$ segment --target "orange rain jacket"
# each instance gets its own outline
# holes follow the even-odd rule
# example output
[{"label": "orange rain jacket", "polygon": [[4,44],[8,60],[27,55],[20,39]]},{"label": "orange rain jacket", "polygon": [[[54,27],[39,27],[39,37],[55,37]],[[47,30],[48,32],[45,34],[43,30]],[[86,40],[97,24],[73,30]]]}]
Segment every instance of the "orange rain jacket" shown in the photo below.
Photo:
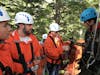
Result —
[{"label": "orange rain jacket", "polygon": [[[78,64],[80,60],[82,58],[82,53],[83,51],[82,51],[82,46],[79,45],[74,45],[74,47],[73,47],[73,51],[70,53],[69,57],[70,57],[70,63],[66,66],[65,71],[67,71],[65,72],[66,74],[65,75],[78,75],[80,72],[81,70],[79,68],[80,65]],[[67,73],[66,73],[67,72]]]},{"label": "orange rain jacket", "polygon": [[60,36],[53,36],[52,33],[49,33],[48,37],[47,38],[44,43],[44,45],[46,57],[47,62],[55,64],[55,63],[59,64],[60,62],[59,57],[60,59],[60,56],[63,52],[63,47],[62,49],[63,44],[62,39]]},{"label": "orange rain jacket", "polygon": [[[41,47],[36,37],[32,34],[29,35],[29,37],[33,40],[31,40],[27,43],[26,43],[22,41],[20,41],[18,32],[16,29],[13,33],[12,31],[12,36],[11,34],[10,38],[6,41],[9,42],[12,48],[10,51],[11,51],[11,56],[12,54],[13,59],[15,59],[19,60],[19,57],[17,48],[15,43],[16,41],[19,42],[20,47],[21,49],[21,53],[23,53],[25,61],[28,65],[26,66],[32,65],[30,67],[34,66],[33,65],[33,61],[32,64],[29,64],[32,58],[32,51],[31,50],[30,43],[32,43],[33,49],[33,54],[35,59],[39,59],[37,58],[40,57],[40,51]],[[21,63],[15,62],[14,61],[15,71],[15,72],[19,73],[23,73],[23,68]]]},{"label": "orange rain jacket", "polygon": [[[14,67],[13,62],[11,56],[10,51],[6,49],[10,49],[8,48],[8,44],[4,43],[5,44],[0,44],[0,62],[5,66],[3,67],[8,67],[6,66],[10,67],[10,68],[12,71],[13,73]],[[0,70],[0,75],[3,75],[1,69]]]},{"label": "orange rain jacket", "polygon": [[39,64],[39,69],[37,71],[37,75],[44,75],[46,67],[46,61],[44,48],[44,42],[42,42],[40,43],[43,49],[42,48],[40,53],[41,57],[41,60]]}]

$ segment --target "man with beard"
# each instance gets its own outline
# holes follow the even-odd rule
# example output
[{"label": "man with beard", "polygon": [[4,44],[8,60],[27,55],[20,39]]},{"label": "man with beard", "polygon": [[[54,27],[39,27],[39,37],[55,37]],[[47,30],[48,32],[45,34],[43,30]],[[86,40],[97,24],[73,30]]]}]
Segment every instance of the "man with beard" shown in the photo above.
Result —
[{"label": "man with beard", "polygon": [[11,44],[12,48],[11,47],[11,52],[14,63],[15,69],[16,74],[21,74],[21,75],[25,74],[25,75],[29,74],[32,75],[36,74],[34,72],[38,69],[38,65],[37,65],[40,61],[39,59],[40,55],[40,51],[41,47],[36,37],[34,37],[36,36],[32,34],[33,22],[34,24],[32,17],[29,13],[25,12],[18,12],[15,17],[15,23],[17,26],[19,28],[12,32],[12,33],[10,37],[7,41]]}]

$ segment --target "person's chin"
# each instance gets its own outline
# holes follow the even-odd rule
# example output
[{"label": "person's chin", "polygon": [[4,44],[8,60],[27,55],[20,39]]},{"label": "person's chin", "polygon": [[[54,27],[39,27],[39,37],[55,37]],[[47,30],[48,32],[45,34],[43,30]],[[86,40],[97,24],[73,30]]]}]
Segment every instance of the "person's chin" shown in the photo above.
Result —
[{"label": "person's chin", "polygon": [[26,35],[30,35],[32,33],[26,33]]}]

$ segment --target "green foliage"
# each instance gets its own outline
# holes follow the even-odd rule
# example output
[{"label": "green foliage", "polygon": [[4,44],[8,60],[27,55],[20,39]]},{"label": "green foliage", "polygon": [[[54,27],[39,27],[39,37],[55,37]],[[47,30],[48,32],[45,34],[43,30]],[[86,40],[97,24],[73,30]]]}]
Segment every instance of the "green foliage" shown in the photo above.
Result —
[{"label": "green foliage", "polygon": [[33,26],[34,32],[33,32],[39,39],[40,40],[43,33],[48,33],[49,31],[49,25],[50,23],[55,21],[56,22],[60,24],[62,28],[62,31],[60,32],[63,37],[64,40],[68,40],[69,38],[74,37],[76,39],[83,38],[84,36],[85,29],[80,22],[80,14],[85,8],[90,7],[95,7],[98,11],[98,2],[99,4],[98,0],[52,0],[55,2],[49,3],[48,3],[44,0],[1,0],[0,3],[0,5],[4,6],[9,13],[12,19],[10,23],[12,24],[12,28],[15,29],[16,27],[14,23],[14,18],[16,13],[20,11],[24,11],[29,13],[33,16],[34,22],[35,22]]}]

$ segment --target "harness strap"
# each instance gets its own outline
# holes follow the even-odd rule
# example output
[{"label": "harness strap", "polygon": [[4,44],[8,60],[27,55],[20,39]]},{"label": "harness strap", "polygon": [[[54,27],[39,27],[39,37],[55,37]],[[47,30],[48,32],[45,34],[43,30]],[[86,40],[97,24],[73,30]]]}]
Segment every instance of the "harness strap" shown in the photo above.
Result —
[{"label": "harness strap", "polygon": [[17,48],[19,57],[19,61],[22,65],[24,70],[24,73],[27,73],[27,65],[25,61],[24,55],[22,54],[20,46],[18,42],[15,43]]},{"label": "harness strap", "polygon": [[0,61],[0,67],[3,73],[3,75],[13,75],[11,68],[8,66],[4,67],[4,66]]},{"label": "harness strap", "polygon": [[[30,62],[32,62],[34,59],[34,49],[32,43],[30,43],[31,50],[32,56],[32,58]],[[16,45],[16,46],[18,50],[18,51],[19,56],[21,52],[20,47],[17,42]],[[13,61],[19,63],[21,63],[20,60],[16,59],[13,58]]]},{"label": "harness strap", "polygon": [[3,72],[5,70],[4,66],[0,61],[0,67]]},{"label": "harness strap", "polygon": [[55,46],[56,49],[57,47],[57,46],[53,38],[54,37],[49,36],[53,42]]},{"label": "harness strap", "polygon": [[31,49],[32,57],[31,61],[35,60],[34,59],[34,49],[32,43],[30,43]]}]

